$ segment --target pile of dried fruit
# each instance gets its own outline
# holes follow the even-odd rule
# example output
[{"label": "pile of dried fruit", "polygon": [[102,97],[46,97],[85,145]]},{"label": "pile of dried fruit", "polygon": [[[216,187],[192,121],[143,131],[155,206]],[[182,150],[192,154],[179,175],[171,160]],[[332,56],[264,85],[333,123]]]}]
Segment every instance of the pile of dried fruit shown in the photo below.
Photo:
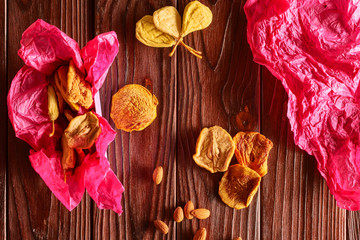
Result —
[{"label": "pile of dried fruit", "polygon": [[[259,133],[255,132],[240,132],[232,139],[229,133],[219,126],[214,126],[210,128],[204,128],[199,135],[196,146],[196,153],[192,156],[196,164],[208,170],[212,173],[217,172],[226,172],[221,180],[219,188],[219,194],[224,203],[233,208],[237,209],[241,209],[249,206],[250,202],[257,191],[262,177],[267,173],[267,161],[269,153],[273,145],[271,141]],[[237,160],[239,163],[229,167],[234,151]]]},{"label": "pile of dried fruit", "polygon": [[188,46],[183,42],[183,38],[190,33],[196,31],[204,29],[208,27],[212,21],[212,13],[209,8],[197,1],[192,1],[185,6],[182,23],[181,22],[181,17],[176,8],[171,6],[164,7],[154,12],[153,16],[147,15],[137,22],[136,27],[136,38],[145,45],[153,47],[170,47],[174,46],[169,56],[173,55],[176,49],[179,44],[183,45],[187,50],[199,58],[202,58],[201,52],[195,50]]}]

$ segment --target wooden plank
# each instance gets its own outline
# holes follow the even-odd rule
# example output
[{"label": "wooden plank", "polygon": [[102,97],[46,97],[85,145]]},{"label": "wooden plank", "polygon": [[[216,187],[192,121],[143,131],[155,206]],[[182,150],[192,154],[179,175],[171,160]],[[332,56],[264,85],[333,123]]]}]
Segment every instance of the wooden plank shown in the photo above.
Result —
[{"label": "wooden plank", "polygon": [[[156,9],[168,5],[174,5],[174,2],[166,1],[132,1],[97,0],[95,6],[96,11],[95,18],[95,30],[96,34],[112,30],[116,31],[120,44],[119,53],[109,73],[105,84],[100,91],[103,111],[103,115],[115,127],[110,117],[111,96],[123,86],[131,83],[144,84],[144,80],[147,76],[152,80],[154,92],[159,101],[158,112],[158,117],[149,127],[140,132],[127,133],[118,129],[115,141],[110,145],[109,156],[111,165],[125,188],[124,197],[122,202],[124,213],[119,217],[111,211],[99,210],[95,207],[93,218],[94,225],[93,239],[157,239],[162,238],[161,234],[155,231],[153,223],[154,219],[161,219],[168,223],[172,217],[172,212],[175,206],[176,188],[175,140],[176,128],[176,75],[175,58],[168,58],[170,49],[149,48],[135,39],[135,23],[146,14],[152,14]],[[152,173],[157,165],[162,165],[164,169],[164,178],[161,184],[157,186],[152,182]],[[174,239],[176,231],[174,223],[170,222],[170,231],[165,239]]]},{"label": "wooden plank", "polygon": [[269,173],[262,179],[261,198],[261,239],[345,239],[346,235],[346,221],[347,215],[346,211],[337,207],[334,198],[330,193],[325,181],[319,173],[316,167],[316,161],[314,157],[310,156],[295,146],[293,137],[288,120],[286,116],[287,106],[287,96],[280,82],[276,80],[266,68],[262,66],[262,117],[261,132],[273,141],[274,146],[269,158]]},{"label": "wooden plank", "polygon": [[[185,42],[196,49],[203,52],[203,59],[199,60],[182,48],[178,49],[178,102],[177,117],[178,121],[177,128],[177,182],[182,183],[177,185],[177,204],[184,205],[188,200],[192,200],[196,207],[202,207],[210,209],[212,216],[206,220],[191,220],[179,225],[177,233],[177,239],[191,239],[196,231],[204,226],[208,232],[208,239],[231,239],[240,236],[244,239],[260,239],[260,217],[259,193],[255,198],[249,208],[239,211],[228,207],[221,200],[218,194],[218,185],[223,173],[212,174],[196,165],[192,158],[195,151],[196,140],[202,128],[218,125],[229,131],[233,137],[238,130],[234,120],[235,116],[247,106],[256,120],[259,116],[259,102],[260,98],[259,81],[259,66],[252,61],[251,52],[246,42],[246,20],[243,10],[244,1],[222,1],[215,4],[210,1],[201,1],[212,10],[215,19],[208,28],[202,31],[191,34],[185,38]],[[179,1],[179,9],[181,14],[189,1]]]},{"label": "wooden plank", "polygon": [[[9,239],[90,239],[91,223],[90,213],[91,209],[90,199],[87,194],[78,207],[70,213],[51,193],[40,177],[32,168],[28,158],[30,147],[24,142],[16,138],[11,125],[9,125],[8,143],[8,172],[9,176],[8,187],[8,215]],[[21,35],[24,30],[38,18],[42,19],[57,26],[78,41],[82,47],[88,39],[91,32],[87,32],[88,28],[84,26],[92,23],[89,19],[89,14],[92,10],[91,6],[78,0],[38,1],[8,1],[8,8],[12,10],[8,13],[8,41],[13,44],[8,46],[8,62],[11,62],[8,68],[8,87],[16,73],[24,64],[17,54],[20,44]]]},{"label": "wooden plank", "polygon": [[[7,239],[7,227],[6,229],[7,222],[6,211],[7,207],[6,196],[6,187],[7,173],[6,171],[7,165],[6,161],[7,157],[7,124],[8,120],[7,115],[7,110],[5,106],[0,109],[1,122],[0,120],[0,131],[2,134],[0,138],[0,158],[1,156],[0,165],[0,239]],[[7,74],[6,70],[7,70],[7,0],[0,0],[0,41],[1,45],[0,50],[0,76],[3,76],[0,82],[0,88],[3,89],[0,93],[0,101],[5,104],[6,101],[7,93],[6,89],[8,89],[7,84],[6,78]]]}]

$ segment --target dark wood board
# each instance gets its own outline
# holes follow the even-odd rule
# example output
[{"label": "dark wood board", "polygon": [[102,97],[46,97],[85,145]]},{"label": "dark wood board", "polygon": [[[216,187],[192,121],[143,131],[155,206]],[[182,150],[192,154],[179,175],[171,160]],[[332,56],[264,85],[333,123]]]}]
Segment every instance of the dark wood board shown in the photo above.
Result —
[{"label": "dark wood board", "polygon": [[[229,240],[239,236],[244,239],[360,239],[360,214],[338,208],[334,199],[316,168],[315,159],[296,147],[287,117],[287,97],[280,82],[275,79],[267,69],[253,62],[251,52],[246,39],[246,20],[243,8],[245,0],[201,1],[213,11],[214,21],[207,29],[190,34],[183,40],[190,46],[203,52],[203,60],[196,58],[180,46],[172,58],[167,57],[171,49],[149,48],[135,39],[135,24],[142,17],[164,6],[173,5],[182,13],[188,1],[177,0],[95,0],[91,1],[71,0],[34,1],[16,0],[0,0],[0,37],[1,87],[8,90],[15,74],[24,64],[17,54],[22,32],[38,18],[55,25],[77,41],[81,48],[97,34],[113,30],[117,33],[119,41],[119,53],[109,71],[106,82],[100,92],[102,103],[103,116],[115,127],[110,117],[111,96],[121,87],[130,83],[144,84],[144,78],[152,79],[154,92],[159,100],[157,119],[144,131],[129,133],[118,130],[115,140],[109,145],[108,154],[111,167],[125,187],[122,203],[125,212],[120,216],[109,210],[99,210],[89,195],[85,194],[79,206],[70,212],[58,201],[33,169],[28,159],[30,148],[26,143],[16,138],[12,127],[8,120],[6,108],[1,108],[1,140],[0,153],[2,157],[0,164],[0,239],[191,239],[198,228],[205,227],[211,240]],[[274,146],[269,159],[269,173],[262,179],[260,188],[249,208],[242,210],[234,210],[223,204],[217,192],[222,173],[213,174],[197,166],[192,159],[198,135],[203,127],[218,125],[226,129],[233,137],[239,129],[236,116],[247,108],[254,120],[253,130],[261,132],[273,141]],[[171,219],[176,206],[184,206],[188,200],[192,200],[196,207],[210,208],[211,216],[208,220],[185,220],[181,223],[176,223]],[[170,233],[165,236],[154,230],[153,222],[157,218],[169,223]],[[152,170],[161,164],[165,171],[163,182],[157,186],[152,183]],[[5,105],[7,91],[1,91],[0,97]]]}]

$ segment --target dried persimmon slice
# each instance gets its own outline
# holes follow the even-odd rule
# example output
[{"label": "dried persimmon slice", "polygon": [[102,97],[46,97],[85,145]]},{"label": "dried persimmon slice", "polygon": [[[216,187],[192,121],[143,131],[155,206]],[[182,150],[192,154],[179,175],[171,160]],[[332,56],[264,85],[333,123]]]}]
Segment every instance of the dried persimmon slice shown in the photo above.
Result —
[{"label": "dried persimmon slice", "polygon": [[239,132],[234,136],[233,140],[235,144],[235,155],[238,161],[242,166],[246,166],[252,169],[258,173],[262,177],[268,172],[267,161],[269,153],[273,146],[273,143],[263,135],[257,132]]},{"label": "dried persimmon slice", "polygon": [[248,207],[254,196],[257,191],[260,184],[261,178],[255,171],[247,167],[243,166],[239,164],[231,165],[228,170],[221,179],[219,189],[219,194],[223,202],[230,207],[237,209],[240,209]]},{"label": "dried persimmon slice", "polygon": [[196,152],[193,156],[194,161],[201,167],[206,169],[212,173],[219,172],[224,172],[228,169],[231,159],[234,154],[235,148],[234,143],[231,136],[227,131],[222,128],[218,126],[214,126],[210,128],[203,128],[198,138],[196,146]]},{"label": "dried persimmon slice", "polygon": [[151,93],[148,89],[140,85],[136,84],[128,84],[121,88],[118,92],[113,95],[112,100],[111,112],[110,115],[114,122],[117,128],[128,132],[135,131],[140,131],[147,127],[154,121],[157,116],[157,112],[156,109],[159,102],[158,101],[155,95]]}]

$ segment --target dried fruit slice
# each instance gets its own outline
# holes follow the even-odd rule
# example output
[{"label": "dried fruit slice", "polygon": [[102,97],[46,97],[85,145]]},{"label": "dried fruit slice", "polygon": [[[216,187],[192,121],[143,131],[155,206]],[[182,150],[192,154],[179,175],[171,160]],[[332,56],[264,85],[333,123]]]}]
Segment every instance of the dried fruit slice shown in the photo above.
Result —
[{"label": "dried fruit slice", "polygon": [[153,21],[157,29],[172,36],[177,39],[181,38],[180,37],[181,27],[181,17],[176,8],[172,6],[167,6],[160,9],[159,9],[153,13]]},{"label": "dried fruit slice", "polygon": [[255,171],[247,167],[241,166],[240,164],[236,164],[229,167],[228,171],[225,173],[220,182],[219,190],[219,194],[223,202],[230,207],[237,209],[241,209],[249,206],[250,202],[257,191],[260,184],[261,178]]},{"label": "dried fruit slice", "polygon": [[86,108],[86,109],[90,108],[93,103],[92,93],[90,84],[86,81],[84,76],[77,68],[72,60],[71,59],[69,66],[67,76],[67,91],[68,97],[70,102],[75,103]]},{"label": "dried fruit slice", "polygon": [[235,155],[240,165],[249,167],[258,173],[262,178],[267,172],[267,161],[269,153],[273,146],[273,143],[263,135],[257,132],[239,132],[234,136],[233,140],[235,144]]},{"label": "dried fruit slice", "polygon": [[52,131],[49,136],[51,137],[54,135],[55,131],[55,125],[54,123],[57,118],[58,118],[59,114],[59,109],[56,94],[54,88],[51,86],[53,85],[48,85],[47,89],[48,91],[48,111],[49,117],[52,123]]},{"label": "dried fruit slice", "polygon": [[110,115],[114,122],[117,128],[128,132],[135,131],[141,131],[152,123],[157,116],[156,110],[158,103],[157,98],[149,90],[142,86],[137,84],[128,84],[121,88],[117,93],[113,95],[112,100],[111,112]]},{"label": "dried fruit slice", "polygon": [[68,66],[62,66],[55,72],[54,76],[55,84],[58,90],[65,101],[74,111],[79,111],[79,105],[71,102],[69,100],[67,92],[67,78]]},{"label": "dried fruit slice", "polygon": [[91,112],[87,112],[87,113],[76,117],[72,119],[67,127],[64,132],[63,138],[65,137],[67,143],[70,148],[89,149],[97,139],[101,132],[101,130],[97,116]]},{"label": "dried fruit slice", "polygon": [[198,1],[191,1],[185,7],[183,15],[182,30],[181,36],[184,37],[190,33],[196,31],[204,29],[208,27],[212,21],[212,17],[213,17],[211,10],[207,7]]},{"label": "dried fruit slice", "polygon": [[136,23],[136,37],[139,41],[148,46],[155,47],[170,47],[176,44],[176,42],[174,38],[156,28],[156,27],[153,20],[153,16],[147,15],[146,15]]},{"label": "dried fruit slice", "polygon": [[198,138],[196,146],[196,152],[193,156],[194,161],[201,167],[206,169],[212,173],[219,172],[225,172],[228,168],[235,150],[235,146],[231,136],[227,131],[222,128],[218,126],[214,126],[210,128],[203,128]]}]

